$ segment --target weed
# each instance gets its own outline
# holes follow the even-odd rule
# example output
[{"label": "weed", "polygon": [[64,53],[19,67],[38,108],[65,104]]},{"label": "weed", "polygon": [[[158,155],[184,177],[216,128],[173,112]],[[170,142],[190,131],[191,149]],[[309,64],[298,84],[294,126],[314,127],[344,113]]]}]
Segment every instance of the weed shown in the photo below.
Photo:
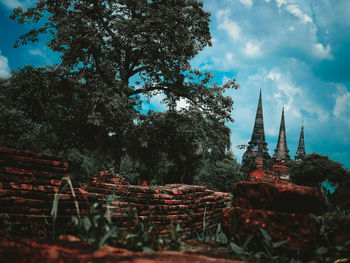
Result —
[{"label": "weed", "polygon": [[110,216],[107,215],[107,213],[103,213],[99,207],[99,203],[93,203],[90,207],[89,212],[86,217],[80,218],[73,216],[72,219],[73,224],[75,225],[79,233],[79,236],[84,240],[94,245],[95,249],[97,249],[108,242],[108,239],[117,238],[120,232],[118,228],[112,223]]},{"label": "weed", "polygon": [[320,224],[320,237],[318,243],[317,249],[315,251],[315,256],[319,262],[350,262],[350,256],[349,258],[350,250],[350,240],[345,241],[341,244],[335,244],[330,240],[334,239],[337,232],[339,233],[339,227],[337,223],[342,219],[349,219],[349,215],[348,211],[335,210],[323,216],[319,217],[312,215],[318,224]]},{"label": "weed", "polygon": [[76,196],[73,188],[72,183],[69,177],[63,177],[61,180],[61,182],[66,181],[66,182],[57,193],[56,192],[54,198],[51,212],[52,220],[52,228],[53,226],[52,235],[52,239],[56,238],[55,237],[55,234],[56,220],[58,212],[58,208],[59,200],[61,195],[66,189],[69,185],[74,200],[75,208],[76,206],[77,217],[80,218],[80,214],[79,205],[76,199]]},{"label": "weed", "polygon": [[13,225],[9,218],[8,214],[6,213],[3,215],[5,216],[3,224],[4,224],[5,228],[6,235],[7,237],[11,237],[11,236],[13,229]]},{"label": "weed", "polygon": [[262,238],[263,239],[254,239],[253,235],[249,236],[241,246],[233,241],[229,242],[229,248],[230,252],[236,254],[239,258],[245,262],[249,262],[248,259],[254,259],[258,261],[275,262],[302,262],[295,258],[296,255],[297,259],[301,255],[295,249],[287,246],[288,240],[278,241],[274,242],[270,236],[265,229],[259,228]]},{"label": "weed", "polygon": [[200,234],[196,232],[195,231],[197,241],[204,242],[214,241],[227,244],[228,240],[226,236],[223,232],[222,230],[221,223],[218,223],[216,229],[206,220],[206,208],[205,206],[202,222],[202,231]]},{"label": "weed", "polygon": [[186,245],[184,241],[185,237],[184,231],[181,226],[178,222],[174,223],[172,222],[168,228],[170,230],[170,234],[169,238],[166,243],[167,243],[167,248],[174,249],[179,251],[183,251],[186,249]]}]

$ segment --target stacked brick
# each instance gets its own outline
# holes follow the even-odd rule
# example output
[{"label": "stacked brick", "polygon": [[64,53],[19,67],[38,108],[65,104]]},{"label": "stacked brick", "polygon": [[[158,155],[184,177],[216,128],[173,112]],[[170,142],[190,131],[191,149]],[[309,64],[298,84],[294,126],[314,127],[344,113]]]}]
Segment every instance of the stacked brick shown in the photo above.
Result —
[{"label": "stacked brick", "polygon": [[272,168],[273,169],[264,169],[263,165],[263,161],[261,158],[257,158],[256,161],[256,169],[255,169],[249,173],[249,179],[252,181],[263,181],[267,182],[276,183],[291,184],[289,176],[288,168],[287,164],[283,161],[279,162],[275,162]]},{"label": "stacked brick", "polygon": [[67,171],[68,165],[61,157],[50,155],[38,154],[30,152],[4,148],[0,148],[0,234],[11,234],[22,235],[33,234],[37,235],[44,234],[51,221],[50,212],[54,195],[61,186],[61,178],[65,176],[70,176]]},{"label": "stacked brick", "polygon": [[147,186],[125,185],[118,185],[106,182],[97,182],[95,180],[83,189],[88,193],[98,193],[100,203],[104,203],[104,208],[110,211],[111,217],[120,225],[126,228],[132,228],[134,223],[130,220],[130,216],[134,217],[137,221],[143,221],[156,226],[155,229],[162,234],[168,234],[170,225],[175,223],[179,223],[185,231],[201,231],[202,227],[204,214],[208,222],[211,222],[211,227],[216,227],[222,215],[223,210],[231,199],[230,195],[226,193],[215,192],[206,188],[205,186],[194,186],[179,184],[173,184],[162,186]]},{"label": "stacked brick", "polygon": [[[108,210],[113,220],[120,226],[126,228],[132,228],[134,223],[130,216],[133,216],[136,221],[144,221],[156,226],[159,232],[166,234],[169,230],[169,224],[178,222],[187,231],[201,231],[203,216],[215,227],[222,214],[223,210],[231,199],[230,194],[211,191],[204,186],[193,186],[178,184],[159,186],[139,186],[131,185],[124,179],[107,172],[100,172],[95,175],[94,180],[86,185],[75,183],[74,193],[76,197],[74,198],[69,188],[60,195],[57,222],[57,234],[72,231],[65,226],[71,221],[71,216],[77,214],[75,207],[75,199],[78,203],[80,213],[83,217],[89,210],[90,204],[97,202],[101,204],[104,209]],[[62,177],[71,177],[68,173],[68,164],[63,161],[61,157],[3,148],[0,149],[0,234],[22,235],[27,236],[49,235],[52,228],[52,218],[50,214],[54,197],[62,186]]]},{"label": "stacked brick", "polygon": [[319,226],[310,214],[319,215],[323,214],[325,207],[325,200],[323,195],[319,192],[310,187],[299,186],[259,181],[260,182],[239,182],[235,184],[233,192],[235,199],[233,206],[225,210],[223,218],[223,227],[224,231],[229,237],[233,236],[239,239],[245,240],[250,235],[256,236],[260,235],[259,227],[266,229],[275,240],[289,240],[289,245],[297,247],[310,247],[314,245],[319,235]]}]

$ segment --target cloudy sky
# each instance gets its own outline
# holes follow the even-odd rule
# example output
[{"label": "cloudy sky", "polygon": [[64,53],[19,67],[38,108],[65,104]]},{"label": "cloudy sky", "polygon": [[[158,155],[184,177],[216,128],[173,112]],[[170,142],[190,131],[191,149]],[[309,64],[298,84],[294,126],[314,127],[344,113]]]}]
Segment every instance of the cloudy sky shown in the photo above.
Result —
[{"label": "cloudy sky", "polygon": [[[305,129],[305,141],[307,153],[315,152],[324,154],[350,168],[350,4],[350,0],[320,0],[316,1],[298,0],[205,0],[204,8],[211,13],[211,29],[213,46],[205,49],[192,62],[193,66],[202,70],[216,73],[215,81],[220,85],[230,78],[236,78],[241,88],[229,93],[235,101],[233,115],[235,122],[228,124],[232,131],[232,149],[240,162],[243,151],[236,149],[236,145],[245,144],[249,141],[253,127],[259,92],[262,88],[265,130],[269,151],[272,156],[277,140],[282,106],[285,110],[287,141],[291,156],[295,155],[299,137],[301,123],[304,119]],[[8,19],[11,9],[19,5],[26,7],[34,0],[0,0],[0,24],[2,38],[0,42],[0,76],[9,76],[9,70],[17,69],[27,64],[44,65],[53,63],[58,58],[42,43],[16,49],[11,48],[18,36],[26,30],[25,26],[19,25]],[[155,98],[153,108],[160,107]]]}]

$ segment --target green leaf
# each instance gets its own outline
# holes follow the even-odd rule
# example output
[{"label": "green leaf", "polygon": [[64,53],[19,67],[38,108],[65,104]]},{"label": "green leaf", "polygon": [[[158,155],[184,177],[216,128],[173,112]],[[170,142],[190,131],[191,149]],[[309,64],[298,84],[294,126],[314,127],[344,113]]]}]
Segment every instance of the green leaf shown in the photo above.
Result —
[{"label": "green leaf", "polygon": [[86,217],[81,220],[83,227],[84,228],[86,232],[88,232],[92,225],[90,219],[87,217]]},{"label": "green leaf", "polygon": [[350,245],[350,240],[347,240],[343,245],[346,247]]},{"label": "green leaf", "polygon": [[272,247],[274,248],[278,248],[288,243],[290,241],[288,240],[282,240],[284,241],[274,242]]},{"label": "green leaf", "polygon": [[114,230],[112,230],[106,233],[105,234],[101,239],[99,242],[98,247],[102,246],[103,245],[104,245],[108,238],[114,235]]},{"label": "green leaf", "polygon": [[154,253],[154,250],[150,247],[144,246],[146,247],[142,247],[142,252],[145,253]]},{"label": "green leaf", "polygon": [[230,251],[231,251],[238,255],[244,254],[246,253],[243,248],[232,242],[231,243],[230,241],[229,246]]},{"label": "green leaf", "polygon": [[261,232],[263,236],[265,241],[269,244],[271,243],[272,239],[270,235],[268,234],[266,230],[260,227],[259,226],[260,232]]},{"label": "green leaf", "polygon": [[341,251],[340,252],[345,250],[346,248],[342,246],[337,246],[335,247],[337,251]]},{"label": "green leaf", "polygon": [[245,249],[252,239],[253,237],[253,235],[250,235],[245,241],[242,247],[244,249]]},{"label": "green leaf", "polygon": [[76,226],[78,226],[79,222],[78,218],[74,216],[72,216],[72,223]]},{"label": "green leaf", "polygon": [[139,236],[137,234],[129,233],[131,234],[127,234],[125,238],[128,239],[134,238]]},{"label": "green leaf", "polygon": [[105,220],[109,223],[107,224],[112,224],[112,220],[110,216],[105,214],[104,216]]},{"label": "green leaf", "polygon": [[323,255],[327,253],[328,251],[329,250],[325,247],[321,247],[317,249],[316,252],[318,255]]},{"label": "green leaf", "polygon": [[95,215],[92,217],[92,219],[93,223],[96,229],[98,226],[98,219],[102,216],[99,214]]}]

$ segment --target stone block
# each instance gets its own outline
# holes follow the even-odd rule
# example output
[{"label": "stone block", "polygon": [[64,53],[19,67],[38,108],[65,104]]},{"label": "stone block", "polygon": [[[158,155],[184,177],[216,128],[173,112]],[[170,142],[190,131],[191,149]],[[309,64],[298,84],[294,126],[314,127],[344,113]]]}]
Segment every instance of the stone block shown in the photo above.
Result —
[{"label": "stone block", "polygon": [[310,247],[314,245],[319,235],[319,227],[314,219],[311,215],[290,213],[267,210],[253,209],[249,209],[238,207],[229,207],[224,212],[222,222],[223,232],[229,237],[233,236],[237,238],[245,240],[247,238],[251,235],[256,236],[261,236],[259,227],[264,228],[271,236],[275,241],[289,240],[289,246],[302,247]]},{"label": "stone block", "polygon": [[302,213],[306,214],[311,213],[318,215],[322,214],[325,208],[325,198],[320,192],[310,187],[281,184],[276,184],[268,182],[253,182],[243,181],[235,184],[234,186],[233,193],[236,206],[247,208],[271,210],[275,211],[297,213]]}]

